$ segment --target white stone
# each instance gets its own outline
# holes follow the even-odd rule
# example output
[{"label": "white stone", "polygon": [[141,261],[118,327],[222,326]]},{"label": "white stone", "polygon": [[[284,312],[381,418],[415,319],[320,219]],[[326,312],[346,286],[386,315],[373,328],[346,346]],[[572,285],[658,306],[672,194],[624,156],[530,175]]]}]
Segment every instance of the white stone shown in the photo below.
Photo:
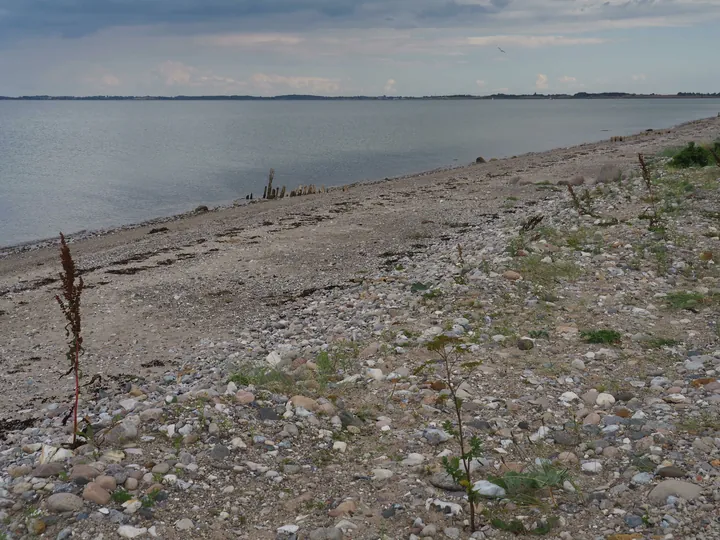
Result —
[{"label": "white stone", "polygon": [[148,528],[138,528],[128,525],[124,525],[119,527],[117,531],[118,535],[124,538],[131,538],[129,539],[140,537],[148,532]]},{"label": "white stone", "polygon": [[575,393],[570,391],[566,392],[564,392],[560,397],[561,401],[568,402],[579,400],[579,396]]},{"label": "white stone", "polygon": [[479,495],[491,498],[503,498],[506,494],[505,490],[501,487],[486,480],[480,480],[475,482],[473,486],[473,491],[479,494]]},{"label": "white stone", "polygon": [[50,460],[50,462],[61,462],[71,458],[74,456],[74,452],[71,450],[62,448],[62,449],[57,450]]},{"label": "white stone", "polygon": [[407,466],[415,466],[420,464],[424,462],[425,458],[422,454],[414,453],[410,453],[408,457],[401,461],[401,464]]},{"label": "white stone", "polygon": [[615,404],[615,399],[611,394],[605,393],[600,393],[596,399],[596,404],[601,407],[605,407]]},{"label": "white stone", "polygon": [[367,374],[373,379],[377,381],[382,381],[385,377],[382,370],[381,369],[373,368],[368,368],[367,370]]},{"label": "white stone", "polygon": [[273,367],[275,367],[281,363],[282,359],[279,353],[275,351],[272,351],[266,358],[266,362]]},{"label": "white stone", "polygon": [[127,411],[133,411],[137,405],[137,400],[133,399],[124,399],[126,400],[121,400],[119,403],[120,406]]},{"label": "white stone", "polygon": [[290,525],[285,525],[277,529],[278,534],[279,533],[285,533],[294,534],[298,532],[299,530],[299,526],[297,525],[292,524]]},{"label": "white stone", "polygon": [[395,474],[391,470],[385,469],[374,469],[371,471],[373,475],[373,480],[378,481],[386,480],[390,478]]},{"label": "white stone", "polygon": [[189,530],[195,527],[193,521],[188,518],[184,518],[175,522],[175,527],[179,530]]},{"label": "white stone", "polygon": [[333,445],[333,450],[339,451],[341,453],[345,453],[348,444],[342,441],[335,441]]},{"label": "white stone", "polygon": [[602,470],[602,464],[597,461],[590,461],[583,463],[581,467],[582,471],[587,473],[594,474],[599,474]]}]

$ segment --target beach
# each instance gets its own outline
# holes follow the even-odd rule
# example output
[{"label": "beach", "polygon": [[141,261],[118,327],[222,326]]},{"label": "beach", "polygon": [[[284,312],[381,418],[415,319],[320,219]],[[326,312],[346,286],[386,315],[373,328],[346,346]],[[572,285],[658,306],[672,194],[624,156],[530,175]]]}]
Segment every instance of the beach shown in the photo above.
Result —
[{"label": "beach", "polygon": [[[445,331],[467,340],[468,354],[483,363],[466,383],[465,419],[487,443],[481,472],[496,474],[522,459],[515,449],[569,466],[582,494],[562,484],[554,496],[565,501],[551,512],[562,519],[563,538],[604,538],[632,528],[622,516],[648,515],[654,531],[671,511],[679,538],[710,538],[719,533],[714,515],[720,495],[717,428],[709,424],[697,432],[679,427],[718,411],[720,396],[715,376],[720,365],[719,297],[717,191],[720,168],[674,173],[658,155],[666,149],[719,137],[720,117],[622,138],[336,189],[326,193],[221,208],[116,230],[71,237],[70,247],[86,286],[82,299],[85,381],[97,374],[103,379],[84,391],[82,410],[104,434],[82,460],[110,463],[109,450],[123,450],[122,464],[143,472],[144,489],[154,483],[173,494],[142,527],[158,524],[165,538],[188,538],[186,516],[196,538],[283,538],[277,528],[298,526],[304,538],[343,538],[328,529],[340,527],[349,538],[441,537],[431,525],[457,539],[464,519],[443,514],[437,501],[463,502],[436,455],[456,443],[441,427],[450,416],[442,374],[419,371],[433,356],[425,346],[431,337]],[[0,314],[4,432],[5,466],[21,467],[20,447],[38,443],[59,446],[66,429],[58,423],[73,394],[64,359],[64,321],[55,299],[59,285],[58,246],[43,243],[0,250]],[[650,468],[677,466],[686,504],[681,513],[663,508],[662,474],[645,479],[633,456],[649,454]],[[664,236],[649,230],[643,217],[654,202],[667,210]],[[658,195],[646,194],[637,154],[648,156],[658,183]],[[76,525],[83,532],[114,532],[119,525],[100,518]],[[679,291],[693,291],[691,310],[671,310],[666,301]],[[571,182],[593,209],[578,213],[564,184]],[[611,328],[619,334],[609,342],[586,340],[582,331]],[[134,422],[135,437],[111,439],[108,430]],[[605,165],[622,173],[621,182],[595,182]],[[610,516],[582,493],[610,508],[624,509]],[[693,188],[678,192],[679,177]],[[494,538],[512,538],[509,532],[494,531]],[[650,505],[643,510],[634,503],[640,497]]]}]

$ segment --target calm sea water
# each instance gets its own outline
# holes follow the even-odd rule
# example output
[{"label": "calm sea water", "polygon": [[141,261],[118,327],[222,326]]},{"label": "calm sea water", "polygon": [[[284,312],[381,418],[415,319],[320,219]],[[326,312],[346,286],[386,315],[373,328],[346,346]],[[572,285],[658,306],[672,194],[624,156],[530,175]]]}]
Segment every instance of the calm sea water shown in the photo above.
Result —
[{"label": "calm sea water", "polygon": [[277,102],[0,102],[0,247],[86,229],[99,229],[187,211],[201,204],[216,205],[244,197],[251,192],[261,195],[269,168],[276,168],[276,184],[294,187],[300,184],[335,185],[399,175],[473,161],[477,156],[500,157],[603,139],[716,115],[720,109],[720,100],[612,100],[604,101],[449,101]]}]

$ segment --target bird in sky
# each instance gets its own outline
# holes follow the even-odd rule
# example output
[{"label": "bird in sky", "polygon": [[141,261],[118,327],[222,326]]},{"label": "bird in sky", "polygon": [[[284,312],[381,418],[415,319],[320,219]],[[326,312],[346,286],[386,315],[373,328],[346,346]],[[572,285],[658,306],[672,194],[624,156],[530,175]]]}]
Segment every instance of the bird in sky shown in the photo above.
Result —
[{"label": "bird in sky", "polygon": [[507,52],[498,46],[498,48],[497,46],[498,50],[500,50],[500,52],[505,53]]}]

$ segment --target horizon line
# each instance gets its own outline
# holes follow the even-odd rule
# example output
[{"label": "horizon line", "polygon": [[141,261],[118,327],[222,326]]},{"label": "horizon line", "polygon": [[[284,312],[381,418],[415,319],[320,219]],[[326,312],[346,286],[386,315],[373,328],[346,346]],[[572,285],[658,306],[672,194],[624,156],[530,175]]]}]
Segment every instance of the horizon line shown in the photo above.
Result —
[{"label": "horizon line", "polygon": [[512,98],[550,98],[554,97],[569,98],[600,97],[618,98],[623,97],[633,97],[637,98],[646,97],[720,97],[720,92],[635,93],[619,91],[610,91],[606,92],[546,93],[525,93],[517,94],[500,92],[492,94],[447,94],[417,95],[345,95],[339,96],[312,94],[282,94],[271,96],[261,96],[246,94],[212,94],[190,95],[186,94],[168,95],[133,95],[111,94],[65,95],[33,94],[10,96],[0,95],[0,100],[88,100],[92,99],[121,100],[189,100],[214,99],[218,100],[227,99],[266,100],[297,99],[337,100],[348,99],[383,100],[424,99],[487,99],[499,97]]}]

